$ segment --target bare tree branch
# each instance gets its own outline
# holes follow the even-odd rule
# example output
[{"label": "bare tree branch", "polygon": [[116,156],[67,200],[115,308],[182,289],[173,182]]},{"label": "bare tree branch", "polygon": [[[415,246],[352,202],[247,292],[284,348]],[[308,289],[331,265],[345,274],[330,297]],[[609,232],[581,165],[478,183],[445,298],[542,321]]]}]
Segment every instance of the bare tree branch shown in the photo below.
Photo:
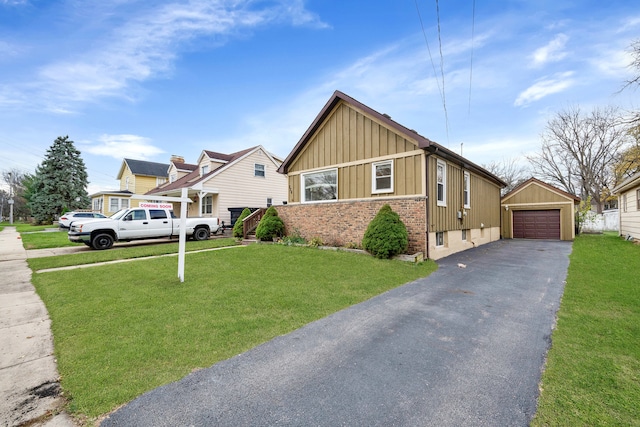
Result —
[{"label": "bare tree branch", "polygon": [[547,123],[542,139],[541,152],[528,157],[533,169],[540,177],[572,194],[576,194],[583,198],[591,197],[596,206],[598,212],[602,212],[602,206],[608,194],[608,188],[614,184],[615,178],[612,169],[616,157],[627,140],[627,129],[623,124],[619,110],[614,107],[595,108],[589,113],[583,113],[578,106],[574,106],[559,112]]}]

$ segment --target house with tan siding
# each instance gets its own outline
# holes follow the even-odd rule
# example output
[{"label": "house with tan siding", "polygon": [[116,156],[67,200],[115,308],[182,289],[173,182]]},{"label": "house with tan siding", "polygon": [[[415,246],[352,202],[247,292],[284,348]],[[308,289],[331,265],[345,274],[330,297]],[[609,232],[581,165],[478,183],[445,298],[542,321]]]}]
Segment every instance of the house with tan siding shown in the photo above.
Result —
[{"label": "house with tan siding", "polygon": [[427,258],[438,259],[462,250],[500,239],[500,190],[507,185],[490,172],[443,146],[392,120],[390,116],[376,111],[343,93],[336,90],[279,168],[280,173],[287,175],[287,205],[276,206],[289,234],[295,231],[308,239],[319,236],[326,244],[337,246],[360,245],[367,225],[385,203],[400,215],[409,232],[409,253],[422,252]]},{"label": "house with tan siding", "polygon": [[640,172],[630,177],[613,189],[613,194],[618,195],[619,219],[619,232],[621,236],[631,240],[640,241]]},{"label": "house with tan siding", "polygon": [[153,188],[164,183],[168,180],[168,172],[169,164],[124,158],[116,178],[120,181],[120,190],[104,191],[99,192],[91,195],[93,211],[100,212],[106,215],[110,215],[123,208],[134,207],[138,206],[140,201],[129,198],[134,194],[143,194]]},{"label": "house with tan siding", "polygon": [[[230,226],[235,218],[233,212],[239,213],[243,208],[263,208],[276,204],[281,204],[287,201],[287,178],[276,171],[283,161],[271,154],[261,146],[255,146],[244,150],[229,154],[203,150],[196,163],[192,165],[181,162],[181,158],[173,159],[169,171],[170,178],[175,172],[175,179],[149,190],[145,194],[151,196],[167,196],[180,197],[184,187],[188,195],[193,201],[188,208],[188,216],[216,217]],[[179,204],[174,204],[174,211],[179,212]]]}]

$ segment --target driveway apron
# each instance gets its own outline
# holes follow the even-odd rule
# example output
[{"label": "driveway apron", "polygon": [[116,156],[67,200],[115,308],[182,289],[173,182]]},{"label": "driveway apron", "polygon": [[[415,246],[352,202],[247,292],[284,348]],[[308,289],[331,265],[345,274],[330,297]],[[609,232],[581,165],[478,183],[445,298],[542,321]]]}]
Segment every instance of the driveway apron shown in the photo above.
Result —
[{"label": "driveway apron", "polygon": [[139,426],[261,426],[284,425],[309,426],[527,426],[535,412],[540,378],[567,272],[572,243],[559,241],[503,240],[482,246],[439,260],[439,271],[310,324],[287,335],[278,337],[243,354],[191,374],[181,380],[150,391],[111,414],[100,426],[134,425]]}]

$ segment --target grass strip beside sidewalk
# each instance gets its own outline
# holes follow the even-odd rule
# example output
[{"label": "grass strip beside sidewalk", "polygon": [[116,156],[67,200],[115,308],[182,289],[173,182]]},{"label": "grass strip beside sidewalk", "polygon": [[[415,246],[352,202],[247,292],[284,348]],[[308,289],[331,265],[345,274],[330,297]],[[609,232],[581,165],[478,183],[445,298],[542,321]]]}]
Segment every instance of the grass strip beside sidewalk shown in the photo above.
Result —
[{"label": "grass strip beside sidewalk", "polygon": [[538,410],[531,426],[636,426],[640,424],[640,247],[611,234],[599,235],[580,235],[574,242],[563,300],[558,315],[558,322],[552,337],[552,347],[549,353],[546,369],[542,377],[541,393]]},{"label": "grass strip beside sidewalk", "polygon": [[[40,258],[31,258],[27,260],[29,266],[33,271],[37,271],[54,268],[90,264],[119,260],[130,259],[178,253],[179,245],[178,241],[159,244],[125,247],[115,247],[109,250],[98,251],[94,250],[71,254],[60,255]],[[202,241],[186,241],[186,252],[193,251],[238,245],[234,238],[222,238]]]}]

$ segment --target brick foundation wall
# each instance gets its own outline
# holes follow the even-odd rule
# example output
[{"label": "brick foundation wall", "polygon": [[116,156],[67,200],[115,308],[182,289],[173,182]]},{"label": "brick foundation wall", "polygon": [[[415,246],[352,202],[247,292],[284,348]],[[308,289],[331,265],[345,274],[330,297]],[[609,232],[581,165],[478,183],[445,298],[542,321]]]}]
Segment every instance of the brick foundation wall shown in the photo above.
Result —
[{"label": "brick foundation wall", "polygon": [[397,213],[407,228],[409,240],[407,253],[411,254],[421,252],[426,255],[426,199],[422,198],[362,201],[288,205],[276,206],[279,215],[284,221],[286,234],[290,235],[297,231],[303,237],[308,240],[314,237],[320,237],[325,245],[341,247],[354,242],[361,248],[362,239],[369,223],[384,204],[389,204],[393,211]]}]

